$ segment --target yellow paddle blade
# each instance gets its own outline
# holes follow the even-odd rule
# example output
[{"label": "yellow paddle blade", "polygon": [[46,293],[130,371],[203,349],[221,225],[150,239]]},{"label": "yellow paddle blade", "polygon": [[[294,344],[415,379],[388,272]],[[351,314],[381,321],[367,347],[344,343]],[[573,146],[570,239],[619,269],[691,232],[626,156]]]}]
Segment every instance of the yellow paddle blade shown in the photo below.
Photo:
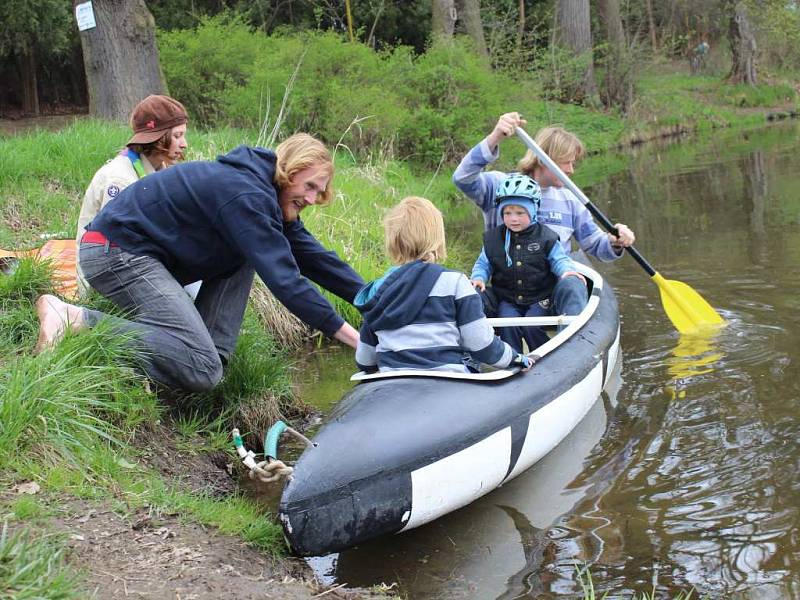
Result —
[{"label": "yellow paddle blade", "polygon": [[669,318],[680,333],[689,333],[694,332],[703,327],[724,325],[725,321],[703,297],[688,285],[680,281],[664,279],[657,271],[651,278],[659,288],[663,307]]}]

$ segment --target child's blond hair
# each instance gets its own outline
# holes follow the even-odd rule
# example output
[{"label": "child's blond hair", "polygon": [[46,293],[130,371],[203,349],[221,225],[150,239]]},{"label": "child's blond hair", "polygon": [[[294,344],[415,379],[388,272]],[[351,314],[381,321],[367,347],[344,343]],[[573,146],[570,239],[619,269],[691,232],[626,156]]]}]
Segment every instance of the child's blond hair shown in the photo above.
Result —
[{"label": "child's blond hair", "polygon": [[[581,160],[585,154],[585,147],[579,138],[561,127],[552,126],[541,129],[535,136],[535,141],[548,156],[556,163],[560,163]],[[524,156],[519,162],[517,167],[520,172],[531,177],[538,166],[544,166],[532,151],[528,150]]]},{"label": "child's blond hair", "polygon": [[445,234],[442,213],[426,198],[410,196],[405,198],[388,212],[383,222],[385,231],[385,246],[387,254],[395,264],[404,264],[418,260],[434,263],[442,262],[446,257]]},{"label": "child's blond hair", "polygon": [[334,171],[333,161],[330,153],[323,143],[307,133],[297,133],[287,138],[276,147],[275,152],[277,159],[275,175],[275,181],[280,188],[291,185],[293,178],[298,172],[311,167],[321,168],[329,175],[331,180],[325,190],[319,193],[318,205],[327,205],[333,197],[334,191],[332,182]]}]

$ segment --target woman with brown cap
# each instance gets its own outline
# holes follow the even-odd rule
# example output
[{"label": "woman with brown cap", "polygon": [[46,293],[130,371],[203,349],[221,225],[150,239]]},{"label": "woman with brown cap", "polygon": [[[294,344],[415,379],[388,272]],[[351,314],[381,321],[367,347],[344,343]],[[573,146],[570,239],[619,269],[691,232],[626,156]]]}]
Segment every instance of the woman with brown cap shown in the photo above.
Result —
[{"label": "woman with brown cap", "polygon": [[[78,221],[76,244],[80,241],[86,227],[105,205],[116,197],[125,188],[144,176],[174,164],[182,159],[188,144],[185,136],[188,118],[185,109],[181,103],[166,95],[150,95],[139,103],[132,112],[130,123],[133,135],[117,156],[108,162],[96,172],[84,196]],[[78,288],[81,295],[89,288],[84,279],[78,262]]]}]

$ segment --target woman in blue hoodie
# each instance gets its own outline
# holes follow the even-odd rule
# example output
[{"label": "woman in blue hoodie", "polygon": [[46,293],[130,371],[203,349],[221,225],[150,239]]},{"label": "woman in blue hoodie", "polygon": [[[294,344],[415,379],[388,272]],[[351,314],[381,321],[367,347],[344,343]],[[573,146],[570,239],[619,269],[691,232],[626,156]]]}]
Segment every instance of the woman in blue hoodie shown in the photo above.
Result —
[{"label": "woman in blue hoodie", "polygon": [[[126,320],[66,303],[48,294],[36,301],[40,327],[37,351],[56,343],[66,329],[78,329],[96,324],[102,318],[112,319],[116,329],[129,334],[141,351],[142,366],[149,378],[170,388],[201,391],[213,388],[221,380],[223,365],[234,351],[255,272],[287,308],[309,325],[355,348],[359,333],[338,315],[309,279],[351,303],[364,281],[333,252],[324,248],[303,225],[298,216],[308,205],[325,204],[332,198],[333,161],[324,144],[306,134],[294,134],[272,150],[241,146],[215,160],[185,163],[155,173],[127,187],[88,224],[79,246],[81,268],[88,283],[131,316]],[[181,287],[198,279],[204,281],[194,303]]]},{"label": "woman in blue hoodie", "polygon": [[380,278],[364,286],[357,295],[354,303],[364,316],[356,353],[356,363],[364,371],[388,371],[404,369],[468,372],[462,360],[466,351],[477,361],[498,368],[505,368],[513,364],[529,368],[529,360],[496,337],[484,314],[481,300],[464,274],[447,269],[437,263],[446,257],[444,225],[440,211],[427,199],[408,196],[390,211],[384,221],[386,251],[394,265]]}]

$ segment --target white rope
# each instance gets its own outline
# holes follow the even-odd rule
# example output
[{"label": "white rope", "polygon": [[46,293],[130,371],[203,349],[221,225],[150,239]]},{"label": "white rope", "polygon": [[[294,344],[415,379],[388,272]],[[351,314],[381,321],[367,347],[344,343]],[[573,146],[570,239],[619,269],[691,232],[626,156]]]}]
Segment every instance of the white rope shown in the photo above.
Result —
[{"label": "white rope", "polygon": [[243,463],[249,470],[248,477],[266,483],[274,483],[285,477],[288,478],[293,473],[293,469],[280,460],[268,458],[260,462],[255,461],[255,453],[245,448],[238,429],[234,427],[232,434],[237,452]]},{"label": "white rope", "polygon": [[280,460],[276,459],[260,461],[251,467],[248,475],[250,479],[254,479],[266,483],[274,483],[280,481],[283,477],[288,478],[293,472],[293,468],[288,466]]}]

